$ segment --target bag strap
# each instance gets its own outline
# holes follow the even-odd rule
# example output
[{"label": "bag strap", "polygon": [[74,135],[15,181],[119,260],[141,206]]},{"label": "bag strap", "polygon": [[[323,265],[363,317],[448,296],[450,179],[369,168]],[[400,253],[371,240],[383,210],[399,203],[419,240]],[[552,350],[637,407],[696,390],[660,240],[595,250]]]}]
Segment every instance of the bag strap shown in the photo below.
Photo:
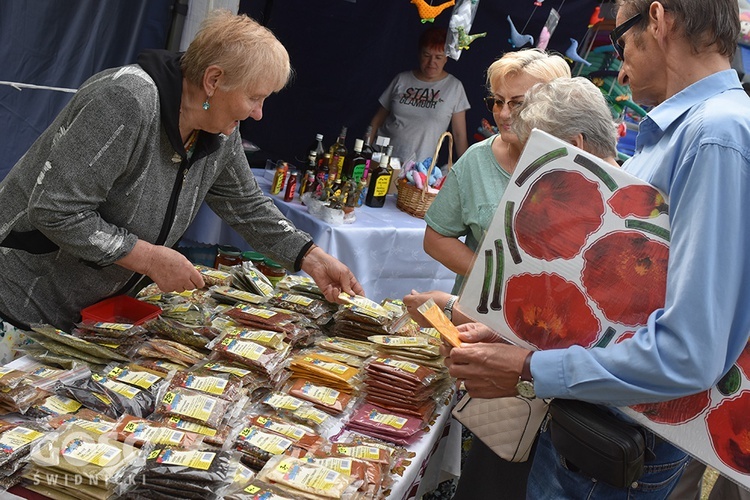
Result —
[{"label": "bag strap", "polygon": [[423,201],[428,188],[429,188],[429,180],[436,165],[443,141],[448,138],[449,149],[448,152],[448,162],[447,171],[449,172],[453,164],[452,156],[453,148],[453,138],[451,133],[446,131],[447,132],[442,133],[437,143],[436,149],[426,175],[427,175],[427,182],[425,182],[422,188],[421,200]]}]

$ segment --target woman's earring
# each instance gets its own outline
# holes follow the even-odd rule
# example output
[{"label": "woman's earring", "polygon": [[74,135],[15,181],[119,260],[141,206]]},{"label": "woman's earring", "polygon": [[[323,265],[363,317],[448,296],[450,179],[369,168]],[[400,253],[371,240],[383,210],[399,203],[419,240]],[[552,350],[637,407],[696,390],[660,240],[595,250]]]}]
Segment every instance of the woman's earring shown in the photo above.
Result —
[{"label": "woman's earring", "polygon": [[207,98],[202,105],[202,108],[205,110],[209,110],[210,106],[209,101],[208,103],[208,98]]}]

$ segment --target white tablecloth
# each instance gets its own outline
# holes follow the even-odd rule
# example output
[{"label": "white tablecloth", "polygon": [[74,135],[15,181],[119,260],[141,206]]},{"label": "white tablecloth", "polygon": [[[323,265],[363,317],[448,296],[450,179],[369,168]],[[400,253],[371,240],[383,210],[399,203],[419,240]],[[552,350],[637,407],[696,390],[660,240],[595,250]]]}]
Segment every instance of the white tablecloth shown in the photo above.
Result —
[{"label": "white tablecloth", "polygon": [[[359,207],[355,210],[356,220],[353,224],[331,225],[309,214],[306,207],[296,199],[290,203],[284,202],[282,196],[269,195],[280,209],[298,228],[311,234],[316,244],[348,266],[360,282],[369,298],[379,301],[385,298],[401,298],[413,289],[420,291],[436,290],[451,291],[455,275],[426,254],[423,249],[425,222],[400,211],[396,206],[395,195],[389,195],[383,208]],[[244,240],[204,204],[183,239],[188,245],[190,241],[206,244],[231,244],[244,250],[250,248]],[[268,193],[270,181],[264,178],[262,170],[255,170],[257,180],[264,192]]]}]

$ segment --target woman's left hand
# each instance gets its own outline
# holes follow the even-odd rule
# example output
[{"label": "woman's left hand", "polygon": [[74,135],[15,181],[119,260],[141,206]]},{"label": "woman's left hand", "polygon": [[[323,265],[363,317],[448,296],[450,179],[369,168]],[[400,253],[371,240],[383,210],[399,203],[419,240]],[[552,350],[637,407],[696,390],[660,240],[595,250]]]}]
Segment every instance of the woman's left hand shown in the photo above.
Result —
[{"label": "woman's left hand", "polygon": [[301,269],[309,275],[316,283],[328,301],[335,302],[339,302],[338,296],[342,291],[352,295],[364,295],[364,290],[348,267],[321,249],[320,247],[314,246],[303,259]]}]

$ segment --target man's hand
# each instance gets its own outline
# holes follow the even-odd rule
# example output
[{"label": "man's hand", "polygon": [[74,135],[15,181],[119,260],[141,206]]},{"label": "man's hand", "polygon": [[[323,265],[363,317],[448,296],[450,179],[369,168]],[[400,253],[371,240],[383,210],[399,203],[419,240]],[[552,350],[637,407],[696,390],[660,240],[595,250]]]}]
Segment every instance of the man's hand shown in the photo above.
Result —
[{"label": "man's hand", "polygon": [[458,326],[459,334],[462,343],[461,347],[451,348],[445,345],[441,347],[441,353],[445,358],[445,362],[451,376],[463,382],[471,397],[490,399],[498,397],[515,396],[517,392],[515,387],[519,379],[528,350],[509,344],[495,331],[482,323],[470,323]]},{"label": "man's hand", "polygon": [[319,247],[313,246],[303,259],[301,268],[305,272],[312,278],[325,296],[328,301],[335,302],[339,302],[338,296],[342,291],[352,295],[360,295],[364,296],[364,290],[347,266],[328,254]]}]

